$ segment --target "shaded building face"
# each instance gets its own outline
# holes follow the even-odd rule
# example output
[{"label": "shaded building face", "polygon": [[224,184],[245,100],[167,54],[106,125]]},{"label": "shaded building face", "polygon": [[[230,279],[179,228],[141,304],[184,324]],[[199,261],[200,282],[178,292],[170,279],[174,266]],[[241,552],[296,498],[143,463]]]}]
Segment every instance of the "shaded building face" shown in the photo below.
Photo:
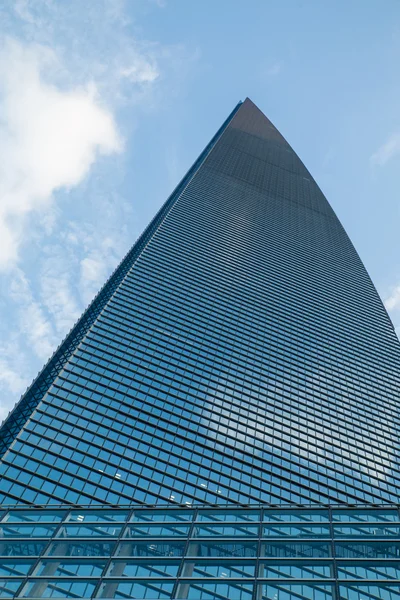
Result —
[{"label": "shaded building face", "polygon": [[41,374],[2,428],[1,503],[145,504],[223,504],[396,503],[400,501],[398,451],[399,343],[380,299],[344,229],[307,169],[270,121],[248,99],[234,111]]}]

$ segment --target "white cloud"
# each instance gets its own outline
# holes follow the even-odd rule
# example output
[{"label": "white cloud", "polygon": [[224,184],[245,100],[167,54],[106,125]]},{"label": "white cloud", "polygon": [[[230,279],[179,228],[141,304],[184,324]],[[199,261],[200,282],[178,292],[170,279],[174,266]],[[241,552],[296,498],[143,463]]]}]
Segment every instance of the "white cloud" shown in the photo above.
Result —
[{"label": "white cloud", "polygon": [[149,61],[141,57],[137,57],[134,63],[126,67],[121,68],[119,71],[120,76],[127,79],[133,83],[150,83],[155,81],[159,76],[159,72],[156,64]]},{"label": "white cloud", "polygon": [[379,147],[375,153],[371,155],[370,160],[371,165],[383,166],[390,160],[395,156],[400,153],[400,133],[393,133],[383,145]]},{"label": "white cloud", "polygon": [[48,359],[54,348],[55,342],[53,329],[40,304],[34,297],[28,280],[24,273],[19,269],[16,268],[11,279],[9,289],[11,298],[17,311],[19,326],[18,330],[21,335],[25,336],[34,353],[43,360]]},{"label": "white cloud", "polygon": [[[122,0],[98,0],[94,2],[42,0],[15,0],[1,3],[0,74],[0,414],[4,415],[12,406],[99,289],[139,233],[135,210],[134,176],[126,172],[123,155],[113,160],[96,161],[97,156],[120,152],[122,143],[112,115],[117,114],[127,142],[142,116],[158,109],[181,92],[193,70],[193,61],[199,57],[182,45],[168,46],[141,38],[135,11],[136,4]],[[129,201],[120,196],[125,192],[120,184],[126,177],[132,177],[129,189]]]},{"label": "white cloud", "polygon": [[43,261],[39,282],[40,286],[40,295],[42,304],[46,309],[50,315],[55,328],[58,333],[60,338],[64,337],[79,317],[82,309],[76,298],[71,280],[73,276],[72,270],[63,264],[62,257],[57,255],[57,248],[54,248],[55,252],[55,256],[49,257]]},{"label": "white cloud", "polygon": [[48,49],[38,45],[27,45],[8,39],[0,49],[0,241],[0,268],[6,268],[15,263],[23,236],[25,216],[30,212],[46,208],[51,202],[53,193],[58,189],[75,186],[85,177],[98,154],[110,154],[121,150],[121,142],[111,113],[100,105],[94,84],[89,84],[84,88],[65,90],[46,81],[46,71],[52,71],[58,66],[55,54]]},{"label": "white cloud", "polygon": [[103,277],[103,266],[101,262],[97,259],[92,257],[87,257],[81,260],[81,270],[82,278],[86,281],[94,281],[96,282]]},{"label": "white cloud", "polygon": [[391,294],[384,302],[385,306],[388,311],[392,311],[396,310],[400,308],[400,284],[393,289]]}]

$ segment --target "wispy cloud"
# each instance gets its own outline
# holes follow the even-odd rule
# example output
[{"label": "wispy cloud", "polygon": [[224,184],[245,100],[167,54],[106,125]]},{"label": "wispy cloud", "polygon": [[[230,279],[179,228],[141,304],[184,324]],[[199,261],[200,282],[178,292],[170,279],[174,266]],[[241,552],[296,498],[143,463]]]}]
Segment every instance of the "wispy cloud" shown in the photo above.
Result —
[{"label": "wispy cloud", "polygon": [[30,382],[30,378],[26,376],[27,360],[23,353],[21,356],[21,346],[16,336],[12,336],[9,340],[0,343],[0,386],[4,391],[4,399],[0,406],[0,423],[6,416],[15,401],[22,393],[26,389]]},{"label": "wispy cloud", "polygon": [[380,146],[376,152],[371,155],[370,160],[371,165],[376,166],[383,166],[387,164],[390,160],[400,153],[400,133],[394,133],[390,135],[386,142]]},{"label": "wispy cloud", "polygon": [[112,114],[101,106],[93,83],[83,88],[63,90],[46,81],[46,72],[57,67],[57,57],[47,48],[36,45],[24,45],[14,40],[7,39],[0,50],[0,109],[2,118],[0,124],[0,268],[6,268],[15,263],[22,240],[26,217],[29,212],[46,208],[51,201],[54,193],[58,188],[75,186],[86,176],[98,153],[109,154],[121,150],[121,143]]},{"label": "wispy cloud", "polygon": [[9,3],[1,3],[0,70],[0,417],[9,410],[108,277],[137,235],[135,212],[134,180],[129,187],[129,202],[119,195],[118,186],[124,178],[125,149],[131,146],[130,136],[142,115],[165,105],[168,99],[181,92],[185,79],[193,70],[193,60],[198,58],[181,45],[169,46],[143,39],[143,33],[136,21],[135,4],[120,0],[99,0],[95,2],[40,0],[16,0]]},{"label": "wispy cloud", "polygon": [[275,61],[268,67],[267,71],[267,75],[270,77],[274,77],[280,74],[281,71],[283,66],[281,62],[277,61]]},{"label": "wispy cloud", "polygon": [[38,300],[34,298],[28,279],[20,269],[15,269],[10,282],[10,296],[13,301],[17,311],[19,326],[18,331],[26,337],[36,355],[43,360],[47,359],[50,355],[54,347],[55,342],[55,338],[52,326],[44,312]]},{"label": "wispy cloud", "polygon": [[400,309],[400,284],[393,289],[391,293],[384,302],[386,308],[390,313],[390,311],[394,311]]}]

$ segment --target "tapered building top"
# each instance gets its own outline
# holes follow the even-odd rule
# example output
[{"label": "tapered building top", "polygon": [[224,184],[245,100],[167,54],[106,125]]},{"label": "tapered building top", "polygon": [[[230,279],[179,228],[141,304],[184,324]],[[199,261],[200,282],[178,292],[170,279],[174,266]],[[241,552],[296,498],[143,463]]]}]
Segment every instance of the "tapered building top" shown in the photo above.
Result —
[{"label": "tapered building top", "polygon": [[355,249],[315,181],[280,133],[250,100],[238,105],[79,321],[2,427],[1,499],[4,503],[155,504],[222,504],[395,503],[400,501],[399,438],[399,372],[400,346],[385,309]]}]

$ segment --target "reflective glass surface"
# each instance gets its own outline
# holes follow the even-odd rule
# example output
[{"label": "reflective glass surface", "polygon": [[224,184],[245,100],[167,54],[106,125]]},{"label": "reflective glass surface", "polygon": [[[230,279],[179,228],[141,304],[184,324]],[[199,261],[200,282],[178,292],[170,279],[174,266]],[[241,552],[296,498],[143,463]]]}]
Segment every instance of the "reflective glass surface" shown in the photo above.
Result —
[{"label": "reflective glass surface", "polygon": [[[259,600],[263,598],[274,600],[318,600],[331,598],[337,600],[371,600],[382,599],[395,600],[400,588],[400,535],[378,537],[376,533],[380,528],[400,526],[400,509],[392,507],[390,522],[381,508],[352,508],[348,539],[336,535],[336,508],[327,508],[323,514],[324,520],[321,527],[321,511],[320,507],[288,510],[274,509],[274,526],[278,524],[275,538],[269,528],[266,536],[265,524],[270,522],[272,509],[266,505],[247,510],[230,506],[204,510],[202,506],[189,509],[133,506],[130,510],[116,507],[105,514],[95,508],[80,509],[87,523],[92,523],[104,535],[93,538],[91,527],[76,526],[75,509],[66,508],[58,513],[59,525],[50,538],[40,537],[44,511],[32,508],[12,509],[4,512],[0,525],[9,523],[11,515],[17,516],[16,523],[29,522],[30,529],[27,539],[5,539],[0,545],[3,555],[0,561],[0,597],[19,598],[118,598],[192,600]],[[76,529],[72,538],[63,534],[72,522]],[[363,528],[362,539],[354,539],[353,528]],[[115,540],[110,540],[110,522],[115,529]],[[137,520],[140,514],[147,517],[142,523]],[[209,518],[212,513],[213,521],[204,521],[205,514]],[[204,531],[199,537],[199,524]],[[346,523],[341,517],[340,528]],[[184,517],[184,524],[176,519]],[[282,537],[282,526],[287,528]]]},{"label": "reflective glass surface", "polygon": [[[400,345],[384,307],[362,263],[333,210],[305,166],[271,122],[248,100],[237,106],[34,383],[0,430],[0,502],[36,504],[180,504],[314,504],[396,503],[400,501],[399,443]],[[323,509],[314,522],[324,524]],[[347,516],[337,511],[338,523]],[[280,529],[282,538],[290,530]]]},{"label": "reflective glass surface", "polygon": [[400,343],[377,292],[344,229],[307,169],[272,123],[248,99],[236,107],[0,428],[0,598],[103,598],[235,600],[362,600],[399,599],[400,521],[400,455],[399,451]]}]

